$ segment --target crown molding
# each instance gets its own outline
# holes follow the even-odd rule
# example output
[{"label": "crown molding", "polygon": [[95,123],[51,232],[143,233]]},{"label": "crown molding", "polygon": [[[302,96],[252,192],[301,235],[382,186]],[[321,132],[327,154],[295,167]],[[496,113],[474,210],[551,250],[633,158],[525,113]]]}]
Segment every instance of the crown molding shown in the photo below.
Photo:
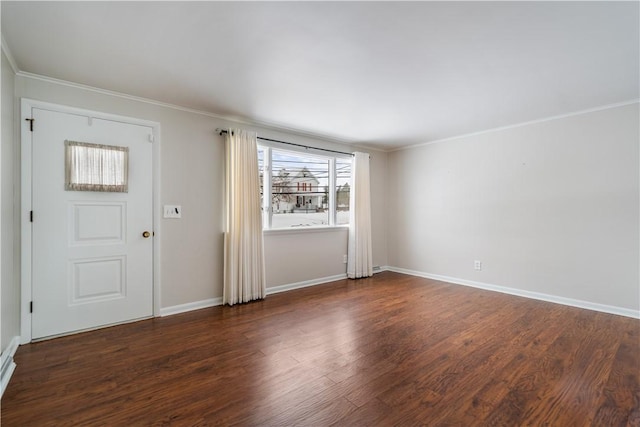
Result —
[{"label": "crown molding", "polygon": [[552,116],[514,124],[484,130],[445,138],[437,140],[390,149],[389,152],[401,151],[425,146],[435,144],[447,142],[469,137],[521,127],[576,116],[625,106],[640,103],[640,98],[592,108],[559,115]]},{"label": "crown molding", "polygon": [[305,131],[278,124],[262,121],[222,115],[147,98],[109,90],[19,70],[11,53],[3,37],[2,40],[2,49],[5,53],[14,72],[21,77],[70,87],[152,105],[205,116],[232,123],[261,128],[265,130],[276,132],[283,132],[289,134],[347,146],[352,148],[383,153],[387,153],[417,148],[429,145],[453,141],[460,139],[531,125],[620,107],[640,103],[640,99],[634,99],[621,102],[533,120],[479,131],[416,144],[412,144],[394,148],[380,148],[364,145],[362,141],[347,140],[334,136]]},{"label": "crown molding", "polygon": [[20,77],[75,88],[105,95],[148,104],[204,116],[213,118],[227,122],[256,127],[275,132],[283,132],[288,134],[320,140],[326,142],[335,143],[348,146],[354,148],[360,148],[365,150],[387,152],[384,150],[358,145],[355,141],[343,139],[333,136],[304,131],[297,129],[285,126],[267,122],[242,118],[227,116],[164,102],[152,99],[109,90],[33,73],[22,71],[17,71],[16,75]]},{"label": "crown molding", "polygon": [[8,46],[5,41],[4,37],[2,35],[1,40],[1,49],[5,54],[12,69],[14,73],[14,74],[18,74],[19,70],[16,63],[14,58]]},{"label": "crown molding", "polygon": [[346,144],[351,147],[356,148],[358,148],[368,152],[372,152],[387,153],[391,151],[389,149],[372,147],[358,144]]}]

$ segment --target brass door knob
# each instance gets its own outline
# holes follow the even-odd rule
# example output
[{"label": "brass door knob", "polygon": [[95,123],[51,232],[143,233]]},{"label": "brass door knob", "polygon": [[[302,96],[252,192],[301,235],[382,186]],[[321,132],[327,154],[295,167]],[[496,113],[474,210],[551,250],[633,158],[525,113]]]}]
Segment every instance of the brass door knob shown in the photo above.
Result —
[{"label": "brass door knob", "polygon": [[152,234],[148,231],[144,231],[142,234],[143,237],[145,238],[149,238],[151,235]]}]

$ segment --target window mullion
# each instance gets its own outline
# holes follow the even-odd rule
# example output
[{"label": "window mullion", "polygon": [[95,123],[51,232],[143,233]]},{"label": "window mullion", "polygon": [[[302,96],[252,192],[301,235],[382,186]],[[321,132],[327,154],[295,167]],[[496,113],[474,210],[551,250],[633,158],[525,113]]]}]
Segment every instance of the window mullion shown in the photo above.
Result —
[{"label": "window mullion", "polygon": [[263,216],[263,221],[266,229],[272,229],[272,210],[271,206],[272,196],[272,158],[271,160],[272,152],[271,147],[264,147],[264,166],[265,170],[264,175],[264,181]]},{"label": "window mullion", "polygon": [[336,159],[332,157],[329,161],[329,187],[328,191],[329,215],[329,225],[333,227],[336,223],[336,215],[337,210],[336,199]]}]

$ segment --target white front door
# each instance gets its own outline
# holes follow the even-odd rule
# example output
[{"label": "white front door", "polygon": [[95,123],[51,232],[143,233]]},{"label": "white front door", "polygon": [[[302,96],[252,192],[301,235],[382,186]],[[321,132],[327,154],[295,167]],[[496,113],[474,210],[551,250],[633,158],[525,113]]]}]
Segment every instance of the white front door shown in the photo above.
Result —
[{"label": "white front door", "polygon": [[[32,339],[38,339],[153,316],[153,294],[152,141],[153,127],[91,117],[86,115],[33,107],[31,111],[33,121],[32,144],[32,258]],[[65,191],[65,140],[124,147],[129,147],[128,176],[128,192]]]}]

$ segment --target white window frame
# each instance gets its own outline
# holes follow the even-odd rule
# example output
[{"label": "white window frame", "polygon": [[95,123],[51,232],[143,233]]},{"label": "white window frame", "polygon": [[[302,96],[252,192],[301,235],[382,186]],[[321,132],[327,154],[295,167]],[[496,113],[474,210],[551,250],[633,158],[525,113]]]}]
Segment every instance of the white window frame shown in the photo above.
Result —
[{"label": "white window frame", "polygon": [[[263,204],[262,208],[263,216],[263,231],[291,231],[318,230],[336,228],[348,228],[348,224],[337,225],[336,174],[336,158],[351,158],[351,155],[328,155],[312,153],[305,149],[284,148],[279,145],[259,142],[257,147],[263,151]],[[272,228],[273,218],[273,211],[271,202],[272,198],[272,156],[273,150],[294,155],[300,155],[325,161],[328,161],[329,175],[328,184],[329,188],[328,207],[328,225],[322,225],[294,228],[287,227],[277,228]]]}]

